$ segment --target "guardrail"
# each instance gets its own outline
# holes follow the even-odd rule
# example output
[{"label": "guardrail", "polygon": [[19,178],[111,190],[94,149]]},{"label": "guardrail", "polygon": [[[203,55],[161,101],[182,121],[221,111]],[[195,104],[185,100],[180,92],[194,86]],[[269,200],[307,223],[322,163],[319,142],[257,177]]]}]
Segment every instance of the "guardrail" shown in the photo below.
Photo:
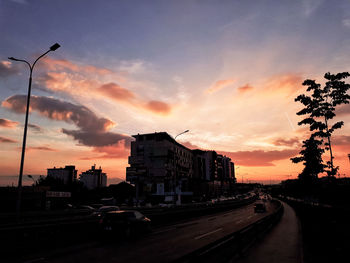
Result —
[{"label": "guardrail", "polygon": [[235,257],[239,256],[259,238],[261,237],[275,225],[280,219],[283,214],[284,208],[281,202],[277,200],[272,200],[279,205],[278,206],[275,212],[242,229],[226,236],[225,237],[205,246],[175,261],[179,263],[190,262],[227,262]]}]

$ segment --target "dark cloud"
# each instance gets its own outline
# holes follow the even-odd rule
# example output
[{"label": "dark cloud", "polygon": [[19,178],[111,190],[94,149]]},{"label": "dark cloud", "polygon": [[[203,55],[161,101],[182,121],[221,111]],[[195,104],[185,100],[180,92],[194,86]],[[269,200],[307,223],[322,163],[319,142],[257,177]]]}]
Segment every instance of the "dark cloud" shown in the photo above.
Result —
[{"label": "dark cloud", "polygon": [[28,123],[28,127],[35,132],[39,132],[38,133],[43,131],[43,130],[40,126],[33,124]]},{"label": "dark cloud", "polygon": [[32,130],[36,132],[42,132],[43,130],[40,126],[33,124],[28,123],[28,127]]},{"label": "dark cloud", "polygon": [[265,151],[261,150],[249,151],[227,152],[220,152],[220,154],[223,154],[231,158],[236,165],[261,167],[266,166],[275,166],[272,162],[281,160],[288,159],[298,154],[298,150],[292,149],[294,150],[272,151]]},{"label": "dark cloud", "polygon": [[17,74],[18,72],[18,68],[13,66],[11,62],[5,61],[0,61],[0,77],[7,77],[11,75]]},{"label": "dark cloud", "polygon": [[3,137],[0,136],[0,143],[17,143],[17,141],[9,138]]},{"label": "dark cloud", "polygon": [[[62,132],[72,137],[80,143],[87,146],[100,147],[114,144],[124,139],[128,147],[132,137],[116,133],[110,132],[107,131],[115,124],[111,120],[104,118],[100,118],[93,112],[85,106],[73,104],[69,102],[42,96],[33,96],[31,99],[31,110],[36,112],[50,119],[63,121],[75,124],[80,130],[72,130],[62,129]],[[6,99],[1,105],[17,113],[24,113],[25,109],[26,97],[25,95],[15,95]]]},{"label": "dark cloud", "polygon": [[[69,123],[73,123],[83,130],[104,131],[111,127],[114,123],[108,119],[102,118],[97,117],[91,110],[84,106],[80,105],[76,105],[69,102],[42,96],[31,96],[31,110],[34,111],[51,119],[65,121]],[[6,99],[1,105],[17,113],[25,113],[26,95],[15,95]]]},{"label": "dark cloud", "polygon": [[111,145],[116,143],[121,140],[125,140],[128,147],[130,145],[131,137],[111,132],[88,131],[76,130],[72,130],[62,129],[63,133],[73,137],[76,140],[80,143],[84,145],[89,146],[99,147]]},{"label": "dark cloud", "polygon": [[0,127],[11,128],[15,128],[18,124],[18,122],[13,121],[6,119],[4,119],[0,118]]}]

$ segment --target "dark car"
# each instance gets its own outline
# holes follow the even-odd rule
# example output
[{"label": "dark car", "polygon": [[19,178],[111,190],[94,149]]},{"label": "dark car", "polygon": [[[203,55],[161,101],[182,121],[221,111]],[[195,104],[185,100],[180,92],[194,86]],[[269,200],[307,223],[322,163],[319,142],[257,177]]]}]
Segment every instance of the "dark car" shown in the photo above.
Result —
[{"label": "dark car", "polygon": [[101,207],[96,210],[98,211],[95,211],[94,216],[100,217],[104,216],[105,213],[113,211],[118,211],[121,209],[117,206],[101,206]]},{"label": "dark car", "polygon": [[263,203],[256,203],[254,207],[254,212],[257,213],[261,213],[266,212],[266,205]]},{"label": "dark car", "polygon": [[99,227],[102,232],[106,234],[111,233],[115,233],[119,236],[123,235],[128,238],[128,237],[149,231],[151,224],[151,220],[139,212],[135,210],[122,210],[118,211],[113,211],[105,213],[99,222]]}]

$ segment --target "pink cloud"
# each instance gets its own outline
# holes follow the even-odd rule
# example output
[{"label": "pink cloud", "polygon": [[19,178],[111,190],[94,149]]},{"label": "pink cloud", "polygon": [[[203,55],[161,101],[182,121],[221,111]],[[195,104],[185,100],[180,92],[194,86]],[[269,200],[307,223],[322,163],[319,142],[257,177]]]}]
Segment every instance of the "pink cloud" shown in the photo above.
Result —
[{"label": "pink cloud", "polygon": [[14,128],[20,123],[6,119],[4,119],[0,118],[0,127],[9,128]]},{"label": "pink cloud", "polygon": [[17,141],[10,138],[8,138],[0,136],[0,143],[17,143]]},{"label": "pink cloud", "polygon": [[115,100],[126,101],[130,101],[134,99],[135,99],[135,95],[130,91],[122,87],[115,83],[109,83],[101,86],[97,89],[97,91],[106,96]]}]

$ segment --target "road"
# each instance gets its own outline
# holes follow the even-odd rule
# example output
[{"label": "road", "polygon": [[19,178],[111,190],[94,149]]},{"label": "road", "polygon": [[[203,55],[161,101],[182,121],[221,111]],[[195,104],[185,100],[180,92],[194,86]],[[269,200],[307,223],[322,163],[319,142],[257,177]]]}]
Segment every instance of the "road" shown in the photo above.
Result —
[{"label": "road", "polygon": [[293,209],[287,204],[282,202],[284,206],[284,213],[279,223],[261,240],[246,252],[245,255],[238,260],[234,260],[231,262],[242,263],[281,263],[279,262],[288,263],[299,263],[303,262],[302,255],[301,232],[298,219]]},{"label": "road", "polygon": [[254,204],[228,211],[191,220],[178,224],[165,227],[155,228],[150,234],[131,240],[123,242],[115,242],[104,244],[99,243],[95,246],[66,253],[56,253],[42,257],[40,262],[106,262],[171,262],[193,251],[213,242],[254,222],[274,211],[273,204],[267,203],[267,213],[254,213]]}]

